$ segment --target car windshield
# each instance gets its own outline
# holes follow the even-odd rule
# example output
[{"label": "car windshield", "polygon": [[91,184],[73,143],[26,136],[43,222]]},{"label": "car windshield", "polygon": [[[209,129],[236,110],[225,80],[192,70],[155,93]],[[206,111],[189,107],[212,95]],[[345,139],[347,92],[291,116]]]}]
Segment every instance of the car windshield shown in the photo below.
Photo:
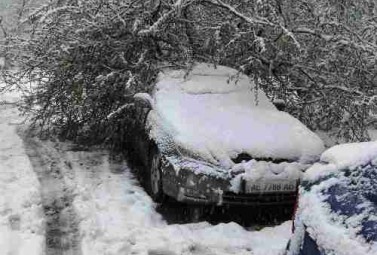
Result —
[{"label": "car windshield", "polygon": [[339,215],[347,216],[349,220],[348,221],[355,225],[355,224],[360,226],[360,233],[368,241],[377,241],[377,234],[375,230],[377,227],[376,215],[377,217],[377,166],[370,164],[364,166],[360,166],[355,169],[350,169],[348,168],[341,172],[338,183],[323,192],[323,193],[329,197],[324,201],[329,204],[331,211]]}]

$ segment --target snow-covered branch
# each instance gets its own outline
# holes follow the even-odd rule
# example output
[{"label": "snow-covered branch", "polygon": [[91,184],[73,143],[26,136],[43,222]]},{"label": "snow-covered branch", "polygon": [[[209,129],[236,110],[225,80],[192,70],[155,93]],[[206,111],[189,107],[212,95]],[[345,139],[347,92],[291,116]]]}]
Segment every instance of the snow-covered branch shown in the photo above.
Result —
[{"label": "snow-covered branch", "polygon": [[181,9],[185,8],[189,5],[193,3],[193,1],[177,0],[171,7],[171,8],[172,9],[165,13],[156,21],[149,27],[138,32],[138,35],[144,36],[148,35],[155,34],[157,33],[160,26],[167,20],[172,16],[177,13],[180,13]]},{"label": "snow-covered branch", "polygon": [[129,103],[125,104],[120,107],[116,110],[107,115],[107,120],[110,120],[121,114],[122,112],[133,105],[135,104],[132,103]]},{"label": "snow-covered branch", "polygon": [[205,2],[209,3],[216,6],[223,8],[227,10],[234,15],[240,18],[246,22],[251,24],[258,25],[256,24],[272,26],[276,26],[278,25],[271,22],[264,18],[258,17],[259,18],[255,18],[249,17],[236,10],[234,7],[228,4],[227,4],[220,0],[205,0]]}]

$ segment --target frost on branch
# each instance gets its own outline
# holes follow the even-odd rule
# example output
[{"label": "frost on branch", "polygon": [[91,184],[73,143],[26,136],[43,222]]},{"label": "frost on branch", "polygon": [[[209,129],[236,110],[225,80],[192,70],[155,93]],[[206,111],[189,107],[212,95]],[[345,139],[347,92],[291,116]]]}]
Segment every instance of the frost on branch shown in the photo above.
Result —
[{"label": "frost on branch", "polygon": [[150,92],[161,68],[190,68],[193,62],[205,62],[228,66],[243,72],[258,84],[272,100],[284,100],[288,111],[314,130],[322,130],[346,140],[367,140],[367,128],[377,127],[377,111],[375,96],[377,92],[377,64],[377,23],[376,16],[377,6],[374,0],[350,1],[303,0],[297,1],[254,0],[250,1],[222,0],[180,0],[172,1],[150,0],[114,0],[110,1],[92,0],[83,1],[71,0],[54,0],[29,10],[22,20],[27,33],[21,36],[10,33],[7,40],[8,56],[18,64],[21,76],[7,75],[9,83],[17,84],[18,77],[29,78],[37,84],[35,91],[25,102],[24,109],[33,114],[35,122],[49,132],[56,132],[67,138],[86,137],[94,141],[115,141],[125,133],[124,129],[130,121],[125,105],[130,103],[134,94],[140,92]]}]

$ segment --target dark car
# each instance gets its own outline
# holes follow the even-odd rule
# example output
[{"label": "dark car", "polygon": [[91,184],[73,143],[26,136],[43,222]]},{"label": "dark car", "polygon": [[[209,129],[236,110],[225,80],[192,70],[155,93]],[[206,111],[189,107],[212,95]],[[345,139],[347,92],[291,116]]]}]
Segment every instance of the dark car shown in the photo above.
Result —
[{"label": "dark car", "polygon": [[146,189],[155,201],[161,201],[165,195],[183,202],[205,204],[269,205],[282,204],[293,204],[296,198],[297,184],[303,170],[307,168],[312,162],[317,160],[324,147],[321,139],[305,127],[301,122],[284,112],[277,110],[262,91],[254,86],[250,79],[234,70],[223,66],[214,67],[206,64],[198,64],[188,73],[184,70],[167,70],[161,73],[151,95],[143,93],[135,95],[135,103],[132,110],[135,120],[131,137],[133,151],[143,164],[145,169],[143,178]]},{"label": "dark car", "polygon": [[330,162],[315,165],[308,170],[308,177],[301,183],[298,207],[294,222],[294,232],[287,249],[287,254],[294,255],[317,255],[334,254],[338,255],[347,254],[377,254],[377,143],[348,144],[334,147],[323,154],[322,160]]}]

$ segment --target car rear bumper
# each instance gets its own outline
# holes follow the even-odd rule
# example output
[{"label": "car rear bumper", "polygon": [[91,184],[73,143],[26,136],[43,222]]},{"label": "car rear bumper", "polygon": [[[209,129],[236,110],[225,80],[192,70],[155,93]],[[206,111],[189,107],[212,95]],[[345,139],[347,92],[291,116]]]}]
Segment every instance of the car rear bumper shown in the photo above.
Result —
[{"label": "car rear bumper", "polygon": [[239,205],[256,205],[260,206],[265,205],[294,205],[297,196],[297,192],[281,193],[256,194],[238,194],[230,192],[225,192],[222,199],[224,204]]},{"label": "car rear bumper", "polygon": [[181,202],[197,204],[218,205],[240,205],[247,206],[280,205],[294,205],[297,195],[297,191],[281,193],[268,193],[248,194],[242,191],[237,193],[232,191],[231,186],[232,188],[231,182],[234,177],[218,174],[220,175],[197,174],[191,169],[182,168],[176,171],[171,163],[167,160],[163,160],[162,168],[163,184],[164,193],[171,197],[172,197]]}]

